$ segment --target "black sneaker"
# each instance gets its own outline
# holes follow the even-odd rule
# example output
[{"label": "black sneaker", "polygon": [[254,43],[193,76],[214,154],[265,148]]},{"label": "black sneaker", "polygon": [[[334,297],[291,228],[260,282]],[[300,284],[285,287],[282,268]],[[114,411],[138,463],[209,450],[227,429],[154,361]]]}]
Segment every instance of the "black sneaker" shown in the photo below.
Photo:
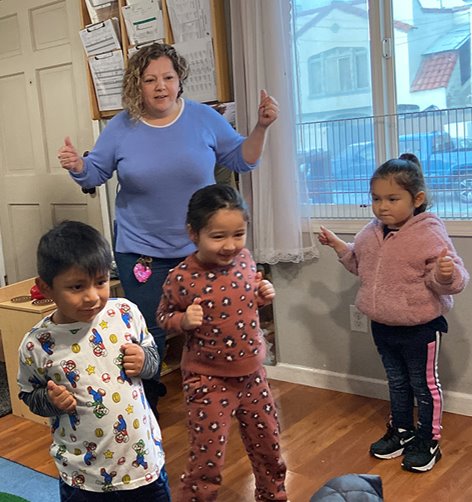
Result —
[{"label": "black sneaker", "polygon": [[430,470],[434,467],[435,463],[439,461],[442,456],[438,441],[436,440],[428,440],[417,437],[411,442],[405,452],[405,455],[402,464],[403,469],[414,472],[425,472]]},{"label": "black sneaker", "polygon": [[401,455],[408,444],[412,442],[415,436],[415,430],[408,430],[400,428],[395,428],[389,424],[387,424],[387,431],[383,437],[370,446],[370,454],[375,457],[382,459],[392,459]]}]

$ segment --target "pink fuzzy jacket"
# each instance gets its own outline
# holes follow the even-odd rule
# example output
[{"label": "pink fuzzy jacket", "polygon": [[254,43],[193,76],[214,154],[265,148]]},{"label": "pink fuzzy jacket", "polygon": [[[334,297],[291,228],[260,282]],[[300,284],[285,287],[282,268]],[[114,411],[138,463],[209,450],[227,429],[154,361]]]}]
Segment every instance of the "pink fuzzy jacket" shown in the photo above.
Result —
[{"label": "pink fuzzy jacket", "polygon": [[[397,231],[389,233],[384,240],[383,225],[378,219],[371,220],[355,237],[354,243],[348,244],[349,249],[340,258],[341,263],[351,272],[359,276],[361,284],[356,299],[356,306],[372,320],[389,325],[404,325],[411,326],[425,323],[449,311],[453,304],[452,294],[460,293],[469,281],[469,275],[465,268],[462,260],[457,254],[441,219],[432,213],[420,213],[412,218]],[[451,281],[445,284],[438,282],[435,276],[436,262],[440,253],[446,247],[455,264],[455,270]]]}]

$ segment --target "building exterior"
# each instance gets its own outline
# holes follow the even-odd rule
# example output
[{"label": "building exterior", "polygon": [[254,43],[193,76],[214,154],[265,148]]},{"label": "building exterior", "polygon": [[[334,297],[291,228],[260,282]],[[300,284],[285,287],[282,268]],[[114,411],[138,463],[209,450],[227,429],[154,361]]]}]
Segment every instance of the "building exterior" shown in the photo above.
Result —
[{"label": "building exterior", "polygon": [[[303,122],[338,119],[372,115],[372,81],[379,66],[375,61],[371,62],[368,9],[368,0],[337,1],[300,2],[296,11],[294,33],[296,48],[296,69],[299,81],[300,116]],[[398,112],[417,111],[469,106],[471,102],[470,59],[470,5],[458,0],[423,0],[393,0],[394,24],[394,48],[397,108]],[[308,4],[315,7],[305,8]]]}]

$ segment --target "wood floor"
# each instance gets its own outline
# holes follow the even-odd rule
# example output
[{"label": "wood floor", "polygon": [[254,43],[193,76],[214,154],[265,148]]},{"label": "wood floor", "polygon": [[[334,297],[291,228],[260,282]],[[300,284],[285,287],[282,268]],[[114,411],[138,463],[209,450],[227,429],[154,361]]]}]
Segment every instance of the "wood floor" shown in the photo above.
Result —
[{"label": "wood floor", "polygon": [[[272,387],[279,408],[284,456],[289,470],[287,488],[291,502],[307,502],[316,489],[332,477],[352,472],[377,474],[382,476],[385,502],[467,502],[472,500],[472,417],[445,413],[443,421],[444,431],[442,443],[443,457],[431,472],[423,474],[414,474],[400,470],[400,459],[380,461],[368,456],[368,445],[383,434],[388,413],[388,402],[277,381],[272,381]],[[48,454],[49,432],[47,427],[10,415],[0,418],[0,455],[47,474],[58,475]],[[168,395],[161,401],[160,410],[167,469],[174,492],[186,460],[187,438],[179,371],[163,377],[168,389]],[[253,481],[250,466],[235,425],[232,430],[219,502],[252,502],[253,498]]]}]

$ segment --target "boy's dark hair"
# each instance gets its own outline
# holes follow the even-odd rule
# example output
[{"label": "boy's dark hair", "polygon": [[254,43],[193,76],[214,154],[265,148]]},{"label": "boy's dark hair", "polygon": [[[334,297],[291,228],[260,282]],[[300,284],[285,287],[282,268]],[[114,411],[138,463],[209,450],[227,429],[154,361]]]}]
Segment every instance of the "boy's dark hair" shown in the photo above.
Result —
[{"label": "boy's dark hair", "polygon": [[240,210],[243,214],[245,221],[249,221],[249,215],[247,205],[239,192],[229,185],[219,184],[213,184],[200,189],[193,194],[189,202],[186,221],[192,230],[197,233],[206,226],[209,220],[217,211],[221,209]]},{"label": "boy's dark hair", "polygon": [[112,263],[112,255],[109,243],[95,228],[78,221],[63,221],[54,227],[41,237],[37,250],[37,268],[39,277],[52,287],[54,278],[59,274],[74,266],[84,271],[90,276],[108,272]]},{"label": "boy's dark hair", "polygon": [[398,159],[391,159],[387,161],[375,170],[370,180],[370,188],[372,189],[373,182],[379,179],[384,179],[392,177],[397,184],[405,190],[409,192],[413,200],[419,192],[423,191],[425,194],[425,200],[422,205],[415,209],[414,213],[415,215],[426,211],[430,204],[427,189],[422,170],[421,164],[417,156],[412,153],[402,153]]}]

